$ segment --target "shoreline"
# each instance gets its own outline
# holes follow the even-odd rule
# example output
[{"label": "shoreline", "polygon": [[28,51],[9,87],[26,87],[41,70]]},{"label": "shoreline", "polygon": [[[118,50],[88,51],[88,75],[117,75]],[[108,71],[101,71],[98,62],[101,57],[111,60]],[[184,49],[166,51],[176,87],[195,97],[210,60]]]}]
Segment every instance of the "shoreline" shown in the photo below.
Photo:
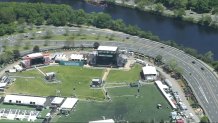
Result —
[{"label": "shoreline", "polygon": [[[184,15],[181,17],[176,17],[173,11],[168,9],[167,10],[165,6],[164,9],[162,12],[158,12],[155,10],[155,6],[156,4],[151,5],[147,6],[144,7],[144,9],[138,8],[137,5],[130,0],[129,2],[123,2],[123,0],[114,0],[114,2],[107,2],[110,4],[125,7],[137,10],[144,12],[146,12],[160,16],[166,17],[179,20],[181,21],[188,22],[203,26],[209,27],[214,29],[218,29],[218,14],[216,15],[212,15],[209,13],[207,13],[199,14],[193,11],[189,10],[185,10],[185,15]],[[206,23],[204,19],[208,16],[212,17],[211,18],[211,22],[210,23]],[[205,22],[202,22],[203,21]]]}]

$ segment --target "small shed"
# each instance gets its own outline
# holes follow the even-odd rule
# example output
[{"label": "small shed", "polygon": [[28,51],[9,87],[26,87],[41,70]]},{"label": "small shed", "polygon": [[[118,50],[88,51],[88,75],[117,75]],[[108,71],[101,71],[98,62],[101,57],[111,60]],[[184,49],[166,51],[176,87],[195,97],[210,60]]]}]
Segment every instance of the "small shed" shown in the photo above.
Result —
[{"label": "small shed", "polygon": [[143,73],[146,80],[148,80],[153,81],[157,79],[157,75],[158,75],[156,68],[153,66],[146,65],[146,66],[142,68]]},{"label": "small shed", "polygon": [[102,85],[102,79],[98,78],[94,78],[93,80],[92,78],[91,87],[98,87]]},{"label": "small shed", "polygon": [[60,109],[61,113],[66,114],[67,114],[71,111],[78,101],[78,99],[76,98],[67,98],[61,106]]},{"label": "small shed", "polygon": [[45,76],[46,80],[51,81],[55,80],[56,73],[54,72],[48,72],[50,73],[46,73]]},{"label": "small shed", "polygon": [[64,99],[64,98],[59,97],[55,97],[52,101],[51,104],[54,105],[60,106],[62,103]]}]

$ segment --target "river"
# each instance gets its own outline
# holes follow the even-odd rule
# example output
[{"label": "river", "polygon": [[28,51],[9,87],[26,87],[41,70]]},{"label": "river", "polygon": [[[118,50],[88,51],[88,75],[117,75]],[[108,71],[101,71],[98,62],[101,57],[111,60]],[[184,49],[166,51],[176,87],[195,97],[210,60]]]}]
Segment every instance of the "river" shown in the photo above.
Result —
[{"label": "river", "polygon": [[[144,12],[125,7],[115,6],[102,7],[91,5],[81,0],[43,0],[47,3],[50,3],[67,4],[71,6],[75,9],[82,9],[87,12],[104,12],[109,14],[115,19],[119,19],[117,18],[124,20],[125,23],[133,25],[136,25],[146,31],[150,31],[155,34],[159,36],[161,40],[173,40],[177,42],[179,44],[181,44],[186,47],[190,47],[196,49],[201,53],[204,53],[208,51],[212,51],[214,53],[214,57],[217,61],[218,59],[218,30],[213,29],[208,27],[201,26],[199,25],[186,22],[172,19],[172,18],[163,17]],[[0,0],[1,1],[10,1],[25,2],[29,0]],[[34,0],[30,0],[28,1],[32,1]]]}]

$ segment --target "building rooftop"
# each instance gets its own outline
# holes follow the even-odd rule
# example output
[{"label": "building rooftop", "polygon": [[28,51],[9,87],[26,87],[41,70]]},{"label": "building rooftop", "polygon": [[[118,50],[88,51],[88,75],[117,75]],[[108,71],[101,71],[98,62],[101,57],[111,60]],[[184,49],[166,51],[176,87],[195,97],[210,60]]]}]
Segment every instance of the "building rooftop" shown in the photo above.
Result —
[{"label": "building rooftop", "polygon": [[77,98],[67,98],[61,106],[60,108],[63,109],[72,109],[78,100]]},{"label": "building rooftop", "polygon": [[64,98],[59,97],[55,97],[51,103],[52,104],[61,104],[63,102]]},{"label": "building rooftop", "polygon": [[119,47],[111,46],[99,46],[97,50],[102,51],[116,51],[118,48]]},{"label": "building rooftop", "polygon": [[146,66],[142,68],[144,75],[156,74],[155,75],[157,74],[156,68],[154,66],[150,66],[146,65]]},{"label": "building rooftop", "polygon": [[20,103],[23,104],[30,104],[30,102],[35,102],[35,105],[42,105],[43,106],[46,101],[46,98],[42,97],[27,96],[21,95],[6,95],[4,99],[4,102],[7,103],[11,100],[14,104],[17,100],[22,102]]},{"label": "building rooftop", "polygon": [[39,57],[43,57],[43,54],[41,53],[31,53],[33,54],[29,54],[24,57],[27,57],[32,58]]}]

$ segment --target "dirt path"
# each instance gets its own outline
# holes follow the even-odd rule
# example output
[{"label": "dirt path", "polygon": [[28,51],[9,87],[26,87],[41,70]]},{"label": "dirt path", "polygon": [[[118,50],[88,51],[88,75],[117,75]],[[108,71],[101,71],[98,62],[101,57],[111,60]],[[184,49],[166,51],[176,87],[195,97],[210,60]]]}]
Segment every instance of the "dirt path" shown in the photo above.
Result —
[{"label": "dirt path", "polygon": [[4,68],[0,70],[0,77],[2,77],[5,73],[6,70],[12,69],[14,65],[16,65],[20,63],[20,61],[16,61],[18,62],[15,62],[11,64],[9,64]]},{"label": "dirt path", "polygon": [[112,68],[106,68],[106,71],[105,69],[104,74],[102,78],[102,81],[106,81],[107,77],[108,76],[111,69]]},{"label": "dirt path", "polygon": [[[112,68],[107,68],[104,72],[102,79],[103,82],[105,82],[105,80],[106,80],[109,73],[111,69]],[[108,93],[105,87],[106,84],[104,84],[102,88],[104,92],[105,96],[105,98],[111,100],[111,98]]]}]

